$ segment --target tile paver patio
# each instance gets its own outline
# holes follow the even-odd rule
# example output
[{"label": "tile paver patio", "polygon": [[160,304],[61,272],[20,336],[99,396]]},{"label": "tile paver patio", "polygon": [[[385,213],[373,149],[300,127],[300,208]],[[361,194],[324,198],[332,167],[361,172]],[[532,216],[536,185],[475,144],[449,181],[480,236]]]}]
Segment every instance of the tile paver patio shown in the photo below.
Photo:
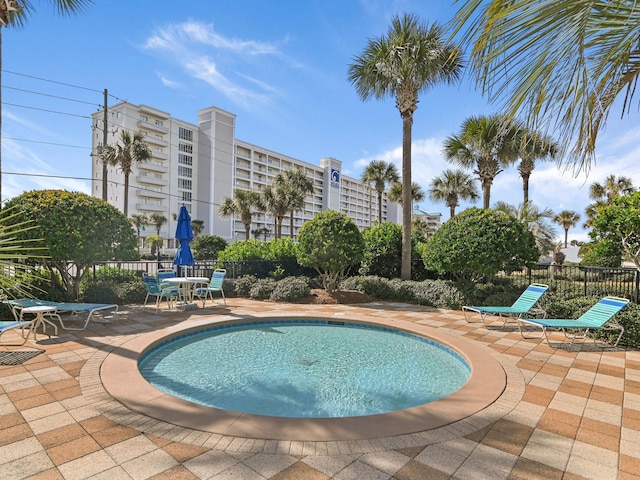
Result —
[{"label": "tile paver patio", "polygon": [[[501,329],[466,323],[461,312],[386,302],[355,305],[293,305],[228,298],[228,306],[183,312],[143,310],[137,306],[124,308],[117,321],[105,324],[94,322],[83,332],[61,331],[58,337],[39,336],[37,346],[30,340],[25,347],[0,347],[0,476],[1,480],[34,478],[177,479],[271,479],[275,480],[376,479],[384,480],[510,478],[515,479],[550,478],[640,479],[640,351],[601,350],[588,343],[581,347],[552,348],[537,340],[523,340],[511,326]],[[308,442],[231,437],[168,424],[129,410],[105,393],[98,373],[107,353],[140,335],[183,322],[199,321],[222,314],[244,316],[297,313],[335,317],[396,318],[422,324],[465,340],[488,352],[502,365],[508,376],[507,388],[496,403],[469,418],[435,430],[393,437],[347,441]],[[37,352],[33,346],[44,351],[34,356],[26,352]]]}]

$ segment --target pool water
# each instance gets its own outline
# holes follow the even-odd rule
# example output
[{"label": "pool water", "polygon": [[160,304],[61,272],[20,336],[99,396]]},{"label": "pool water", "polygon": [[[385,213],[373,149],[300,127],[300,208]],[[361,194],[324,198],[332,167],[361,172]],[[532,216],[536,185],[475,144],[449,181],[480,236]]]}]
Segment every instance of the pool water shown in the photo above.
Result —
[{"label": "pool water", "polygon": [[428,339],[394,330],[359,324],[323,321],[282,321],[246,324],[211,328],[167,341],[146,353],[139,362],[140,372],[152,385],[168,394],[211,407],[254,414],[298,418],[323,418],[371,415],[405,409],[446,397],[460,388],[470,376],[470,367],[456,352]]}]

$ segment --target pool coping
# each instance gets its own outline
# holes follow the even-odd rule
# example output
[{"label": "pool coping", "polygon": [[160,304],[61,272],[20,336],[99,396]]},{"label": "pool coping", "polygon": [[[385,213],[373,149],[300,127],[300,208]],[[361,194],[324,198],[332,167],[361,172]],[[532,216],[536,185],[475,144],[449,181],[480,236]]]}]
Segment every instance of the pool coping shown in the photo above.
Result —
[{"label": "pool coping", "polygon": [[495,403],[507,388],[507,376],[503,367],[492,355],[464,339],[443,333],[434,328],[403,320],[372,318],[359,315],[339,316],[340,321],[358,323],[401,330],[429,338],[457,351],[470,365],[472,373],[468,381],[461,389],[444,399],[404,410],[368,416],[340,418],[289,418],[255,415],[218,409],[196,404],[164,393],[149,384],[142,376],[137,367],[138,358],[146,350],[166,340],[168,336],[179,335],[222,323],[241,324],[256,321],[301,319],[306,320],[335,320],[337,317],[321,317],[300,312],[277,315],[217,316],[182,323],[136,337],[118,346],[106,356],[100,367],[101,381],[106,392],[129,409],[146,416],[184,428],[226,436],[261,439],[319,442],[350,440],[362,440],[411,434],[437,429],[470,417]]}]

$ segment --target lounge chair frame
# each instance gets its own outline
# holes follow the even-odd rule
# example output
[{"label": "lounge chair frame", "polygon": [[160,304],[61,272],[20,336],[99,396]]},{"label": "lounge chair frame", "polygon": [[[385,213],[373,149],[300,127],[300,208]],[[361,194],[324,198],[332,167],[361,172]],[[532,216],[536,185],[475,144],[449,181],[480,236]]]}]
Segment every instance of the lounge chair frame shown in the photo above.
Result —
[{"label": "lounge chair frame", "polygon": [[[21,346],[25,344],[29,337],[33,326],[33,321],[0,321],[0,339],[3,334],[11,330],[21,330],[21,334],[23,341],[20,343],[5,343],[0,341],[0,346]],[[29,334],[24,335],[24,330],[29,327]]]},{"label": "lounge chair frame", "polygon": [[[613,317],[629,303],[628,299],[617,297],[609,296],[603,298],[577,319],[547,319],[517,318],[519,330],[524,339],[539,339],[543,337],[550,346],[548,331],[562,331],[566,338],[570,339],[572,344],[578,339],[585,339],[590,335],[597,346],[597,342],[593,333],[597,331],[609,331],[618,330],[619,333],[612,347],[617,347],[624,333],[624,327],[613,320]],[[542,329],[539,335],[532,335],[521,328],[526,325]]]},{"label": "lounge chair frame", "polygon": [[[53,306],[57,308],[57,314],[52,317],[57,319],[64,330],[75,331],[81,331],[86,329],[89,323],[94,317],[95,314],[103,315],[106,310],[113,310],[113,315],[117,315],[119,306],[115,304],[80,303],[70,302],[58,302],[26,298],[11,300],[6,301],[11,308],[16,321],[22,321],[22,309],[27,307],[38,306]],[[62,316],[56,315],[62,313],[69,313],[74,317],[81,314],[86,313],[87,315],[81,327],[73,327],[65,325]]]},{"label": "lounge chair frame", "polygon": [[546,316],[546,312],[541,308],[534,308],[542,296],[549,288],[547,284],[533,283],[526,288],[515,302],[510,306],[463,306],[462,308],[465,319],[468,323],[475,323],[468,312],[476,313],[480,315],[481,320],[485,327],[488,327],[487,320],[487,316],[495,316],[503,319],[503,328],[510,319],[516,319],[526,314],[530,314]]}]

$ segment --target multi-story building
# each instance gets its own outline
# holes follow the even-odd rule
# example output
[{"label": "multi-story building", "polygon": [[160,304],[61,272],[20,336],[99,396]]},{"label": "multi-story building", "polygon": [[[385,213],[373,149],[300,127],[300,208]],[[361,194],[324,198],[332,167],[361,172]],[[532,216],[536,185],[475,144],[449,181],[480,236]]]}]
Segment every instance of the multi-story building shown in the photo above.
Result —
[{"label": "multi-story building", "polygon": [[[377,192],[368,184],[341,174],[342,161],[332,158],[322,158],[318,165],[313,165],[235,138],[235,115],[214,107],[199,110],[197,125],[173,118],[169,113],[144,105],[134,105],[124,102],[108,108],[107,125],[104,125],[104,110],[93,114],[93,151],[99,153],[106,134],[107,144],[113,144],[118,141],[122,129],[143,133],[145,142],[153,153],[150,161],[134,164],[129,180],[129,215],[142,214],[149,218],[156,213],[168,219],[160,228],[160,236],[166,240],[165,247],[174,248],[175,217],[181,205],[186,206],[194,220],[204,221],[203,233],[218,235],[229,241],[245,238],[245,229],[239,218],[222,219],[216,211],[225,198],[233,196],[235,189],[262,191],[280,172],[300,168],[314,183],[314,193],[307,196],[304,209],[294,214],[294,236],[304,222],[323,210],[335,210],[345,213],[361,228],[369,227],[377,218],[378,210]],[[107,201],[123,211],[124,205],[124,175],[117,166],[108,166],[107,171]],[[273,238],[274,218],[263,212],[255,212],[251,229],[255,236]],[[103,164],[98,153],[92,156],[92,196],[102,197]],[[397,223],[401,222],[401,206],[388,202],[385,195],[383,199],[383,219]],[[142,233],[142,238],[157,234],[155,225],[149,224]],[[282,224],[282,235],[287,237],[291,232],[288,218]]]}]

